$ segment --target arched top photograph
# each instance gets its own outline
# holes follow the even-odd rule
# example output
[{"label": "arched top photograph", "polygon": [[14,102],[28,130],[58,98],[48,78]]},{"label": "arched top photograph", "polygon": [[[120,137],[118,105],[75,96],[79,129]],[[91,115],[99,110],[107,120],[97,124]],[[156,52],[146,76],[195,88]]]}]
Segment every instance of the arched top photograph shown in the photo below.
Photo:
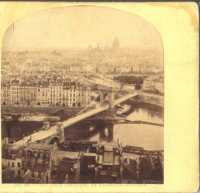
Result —
[{"label": "arched top photograph", "polygon": [[5,32],[2,47],[1,74],[1,111],[2,133],[2,183],[70,184],[77,183],[98,184],[103,183],[114,184],[163,184],[164,168],[164,51],[162,35],[152,22],[143,16],[118,9],[99,5],[78,5],[67,6],[34,11],[10,24]]}]

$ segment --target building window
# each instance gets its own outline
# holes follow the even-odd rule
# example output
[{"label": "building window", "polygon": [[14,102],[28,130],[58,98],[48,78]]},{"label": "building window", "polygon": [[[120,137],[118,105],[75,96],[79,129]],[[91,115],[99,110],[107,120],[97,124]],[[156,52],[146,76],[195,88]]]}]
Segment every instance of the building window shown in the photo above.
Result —
[{"label": "building window", "polygon": [[18,167],[21,167],[21,163],[19,161],[17,164]]},{"label": "building window", "polygon": [[13,161],[12,163],[12,167],[16,166],[15,165]]}]

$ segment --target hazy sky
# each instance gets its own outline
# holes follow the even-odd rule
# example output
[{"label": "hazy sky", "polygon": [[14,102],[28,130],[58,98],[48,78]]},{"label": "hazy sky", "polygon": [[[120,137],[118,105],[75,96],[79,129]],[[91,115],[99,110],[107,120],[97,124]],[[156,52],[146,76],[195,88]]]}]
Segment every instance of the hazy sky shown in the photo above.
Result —
[{"label": "hazy sky", "polygon": [[18,21],[9,27],[5,36],[3,45],[4,49],[13,50],[30,50],[50,48],[56,49],[58,48],[62,49],[65,48],[88,47],[89,44],[95,47],[98,43],[101,46],[110,46],[114,38],[117,37],[120,42],[120,46],[124,47],[129,46],[136,48],[149,48],[157,50],[159,53],[162,49],[161,48],[160,36],[152,25],[140,17],[113,9],[109,8],[90,6],[73,6],[71,7],[51,9],[46,11],[36,12],[35,14]]}]

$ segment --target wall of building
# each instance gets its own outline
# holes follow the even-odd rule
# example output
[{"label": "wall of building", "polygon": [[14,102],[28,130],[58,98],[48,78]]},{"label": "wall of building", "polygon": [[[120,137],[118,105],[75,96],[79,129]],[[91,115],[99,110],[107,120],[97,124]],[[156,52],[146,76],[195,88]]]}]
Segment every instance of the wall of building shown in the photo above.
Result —
[{"label": "wall of building", "polygon": [[87,106],[90,102],[90,94],[91,96],[90,88],[80,85],[70,85],[66,88],[63,84],[59,84],[37,85],[28,85],[16,84],[12,84],[10,85],[3,85],[1,91],[2,89],[1,96],[1,103],[3,106],[6,105],[32,106],[48,106],[53,105],[57,106],[76,107],[83,107]]}]

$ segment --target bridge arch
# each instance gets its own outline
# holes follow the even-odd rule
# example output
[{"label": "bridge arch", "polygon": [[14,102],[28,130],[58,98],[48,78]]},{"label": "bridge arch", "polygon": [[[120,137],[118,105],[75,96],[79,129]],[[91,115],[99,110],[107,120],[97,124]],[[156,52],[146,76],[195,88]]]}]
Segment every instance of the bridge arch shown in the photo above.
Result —
[{"label": "bridge arch", "polygon": [[57,146],[60,142],[59,137],[53,136],[55,137],[53,137],[49,140],[49,144],[57,144]]}]

